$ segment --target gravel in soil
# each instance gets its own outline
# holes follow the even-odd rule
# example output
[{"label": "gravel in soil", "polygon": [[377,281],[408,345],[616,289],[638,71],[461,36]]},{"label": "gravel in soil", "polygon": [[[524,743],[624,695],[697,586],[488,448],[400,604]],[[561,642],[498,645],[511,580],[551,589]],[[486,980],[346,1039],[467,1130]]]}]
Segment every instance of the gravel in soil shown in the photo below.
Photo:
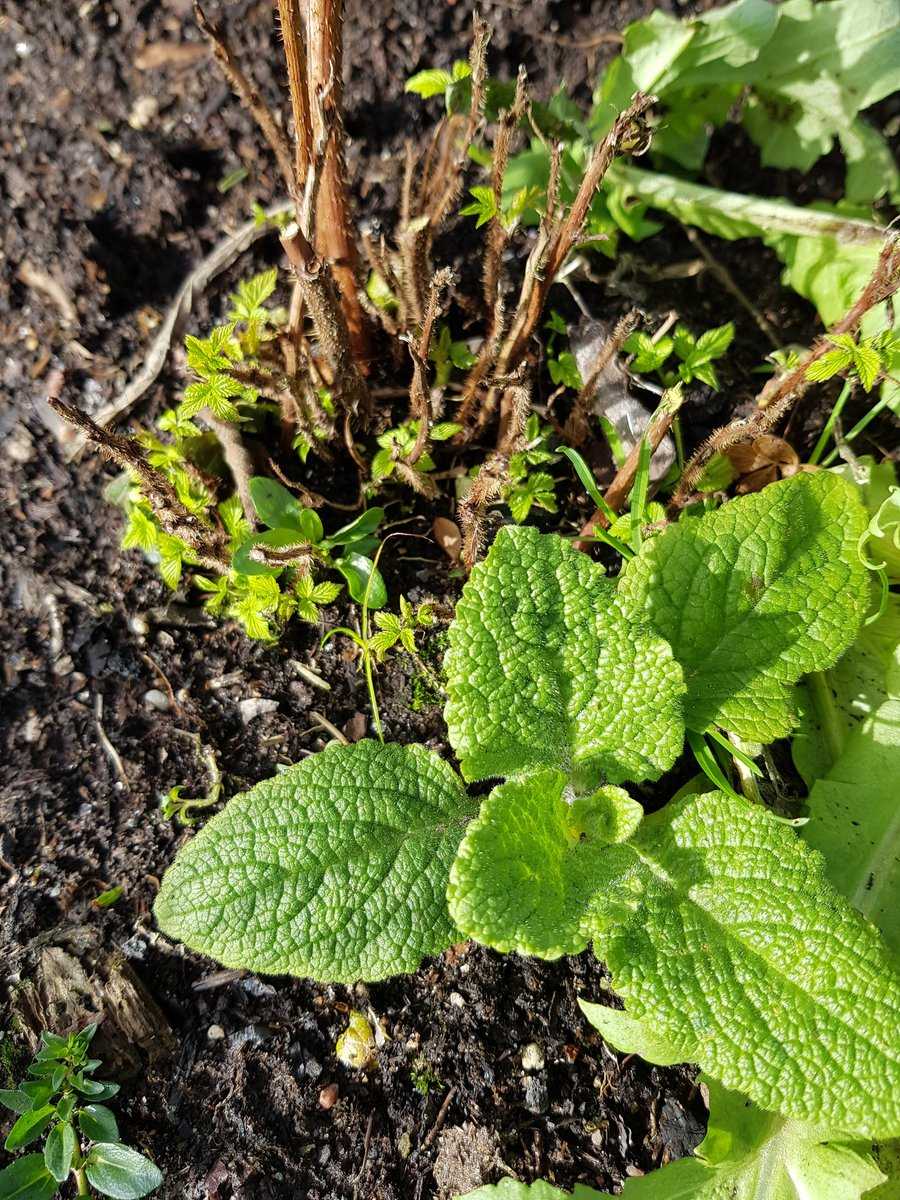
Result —
[{"label": "gravel in soil", "polygon": [[[27,1026],[105,1016],[100,1049],[124,1087],[118,1102],[124,1138],[160,1163],[166,1198],[375,1197],[384,1200],[445,1196],[505,1174],[608,1188],[688,1152],[702,1136],[705,1108],[690,1068],[658,1069],[611,1051],[585,1023],[575,998],[609,999],[603,968],[588,955],[549,964],[458,946],[407,978],[351,989],[223,971],[158,936],[149,913],[160,876],[187,833],[160,815],[160,798],[176,783],[199,796],[209,781],[204,753],[213,753],[229,796],[325,745],[319,711],[353,740],[371,732],[367,696],[355,661],[340,638],[319,649],[322,630],[296,622],[276,647],[252,642],[170,593],[140,556],[119,551],[120,520],[100,496],[109,473],[91,456],[67,466],[36,402],[52,388],[96,409],[131,377],[185,271],[258,202],[279,198],[275,171],[250,123],[208,61],[185,0],[88,0],[82,5],[9,0],[0,21],[3,256],[0,273],[0,437],[2,441],[2,689],[0,793],[0,948],[7,975],[0,1086],[25,1065]],[[412,71],[466,55],[470,4],[354,2],[347,14],[348,124],[361,211],[378,222],[396,200],[401,142],[426,128],[427,110],[401,87]],[[540,94],[564,78],[580,97],[614,47],[595,38],[655,6],[633,2],[561,5],[540,0],[530,5],[487,4],[494,70],[511,75],[523,60]],[[747,373],[769,349],[751,320],[708,277],[662,278],[659,268],[696,257],[680,230],[671,225],[643,259],[627,260],[612,302],[689,312],[694,325],[738,322],[730,390],[696,397],[693,441],[753,395]],[[446,750],[441,713],[400,658],[378,678],[386,736]],[[777,263],[756,245],[748,265],[739,246],[715,246],[725,265],[753,273],[751,292],[787,339],[807,340],[816,328],[808,307],[779,289]],[[221,10],[270,103],[284,98],[269,4],[240,0]],[[458,587],[433,541],[400,541],[385,566],[391,592],[452,603]],[[340,1065],[334,1049],[352,1008],[364,1012],[378,1032],[377,1062],[362,1072]],[[220,312],[229,286],[250,268],[246,259],[194,307],[197,324]],[[178,353],[137,416],[152,417],[178,380]],[[567,528],[577,528],[588,509],[573,493],[564,504]],[[459,229],[444,240],[451,260],[466,255]],[[124,889],[115,905],[98,908],[94,898],[113,885]],[[216,184],[240,167],[247,178],[223,194]],[[413,508],[411,531],[427,533],[431,519]],[[339,605],[325,612],[324,627],[348,620]],[[826,170],[817,195],[833,193],[835,172]],[[797,183],[771,177],[764,185],[788,193]],[[274,246],[261,245],[253,261],[274,261]]]}]

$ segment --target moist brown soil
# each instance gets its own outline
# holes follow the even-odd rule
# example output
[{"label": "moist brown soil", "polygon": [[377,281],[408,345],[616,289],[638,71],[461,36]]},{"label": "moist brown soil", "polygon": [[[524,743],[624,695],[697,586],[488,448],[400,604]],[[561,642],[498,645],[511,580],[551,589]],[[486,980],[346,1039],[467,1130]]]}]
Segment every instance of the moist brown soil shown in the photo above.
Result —
[{"label": "moist brown soil", "polygon": [[[123,1088],[117,1103],[124,1139],[154,1157],[165,1173],[164,1198],[434,1198],[505,1174],[618,1190],[624,1179],[687,1153],[702,1136],[706,1108],[691,1068],[658,1069],[610,1050],[586,1025],[575,998],[609,999],[603,968],[587,955],[548,964],[462,946],[426,963],[416,975],[356,989],[223,971],[156,934],[150,912],[159,878],[188,833],[160,815],[160,798],[175,784],[199,795],[207,780],[196,738],[212,751],[231,795],[325,745],[316,712],[356,739],[370,731],[368,702],[357,664],[339,638],[320,648],[323,630],[352,616],[340,604],[326,611],[322,629],[295,622],[275,647],[249,641],[237,628],[209,621],[191,596],[174,598],[139,555],[119,551],[120,517],[100,496],[110,471],[90,456],[68,465],[37,402],[53,388],[90,410],[110,400],[139,366],[158,320],[190,266],[259,203],[279,198],[278,180],[257,133],[199,47],[187,0],[10,1],[0,19],[3,256],[0,289],[2,499],[2,775],[0,779],[0,954],[6,970],[5,1038],[0,1045],[0,1086],[8,1087],[27,1061],[28,1020],[111,1015],[116,1000],[100,981],[125,962],[150,1032],[127,1048],[114,1019],[100,1033]],[[470,3],[349,1],[347,20],[347,118],[360,210],[374,222],[388,218],[396,198],[402,141],[425,131],[430,111],[401,89],[409,73],[466,55]],[[697,329],[733,318],[739,328],[720,394],[692,392],[686,433],[691,445],[752,397],[758,377],[749,374],[770,348],[754,323],[707,272],[675,279],[662,269],[697,257],[681,230],[672,224],[617,271],[615,288],[583,284],[583,294],[606,313],[638,301],[653,315],[676,307]],[[582,100],[613,46],[595,39],[654,7],[641,2],[555,4],[486,4],[494,32],[490,67],[508,77],[524,61],[538,95],[564,79]],[[388,512],[410,534],[384,563],[389,590],[452,603],[460,584],[428,533],[434,512],[396,495]],[[807,342],[818,328],[811,308],[779,287],[777,261],[757,244],[715,244],[714,251],[788,341]],[[386,737],[447,750],[439,708],[400,658],[377,679]],[[716,139],[708,170],[746,189],[837,199],[841,161],[823,159],[811,180],[760,169],[754,152],[730,134]],[[285,97],[268,3],[238,0],[221,11],[270,102]],[[365,1011],[385,1033],[375,1067],[360,1073],[339,1065],[334,1048],[352,1007]],[[270,238],[195,303],[195,326],[221,312],[235,279],[276,258]],[[90,988],[52,996],[47,964],[60,949],[85,968]],[[178,352],[133,419],[152,419],[180,381]],[[571,533],[588,514],[584,499],[563,487],[560,528]],[[466,277],[470,229],[455,228],[441,251]],[[792,433],[803,446],[822,415],[807,406]],[[239,702],[259,698],[277,706],[245,722]],[[119,885],[124,893],[111,908],[91,903],[104,889]],[[216,184],[240,166],[248,176],[224,195]],[[523,1069],[523,1048],[536,1044],[545,1065]],[[35,271],[51,278],[58,294],[34,285]],[[315,670],[331,690],[314,687],[302,668]]]}]

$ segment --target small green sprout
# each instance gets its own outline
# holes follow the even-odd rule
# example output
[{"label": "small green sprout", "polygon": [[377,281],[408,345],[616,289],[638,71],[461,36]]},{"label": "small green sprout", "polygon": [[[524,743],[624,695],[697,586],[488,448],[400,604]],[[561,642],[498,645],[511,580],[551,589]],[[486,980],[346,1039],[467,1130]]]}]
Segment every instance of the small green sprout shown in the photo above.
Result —
[{"label": "small green sprout", "polygon": [[835,347],[805,369],[806,378],[812,382],[822,382],[839,375],[849,375],[857,380],[866,392],[870,392],[884,372],[890,369],[892,357],[900,353],[900,338],[896,338],[890,331],[884,331],[875,336],[858,338],[851,334],[829,334],[826,339]]},{"label": "small green sprout", "polygon": [[[449,326],[441,324],[437,338],[433,339],[429,352],[429,358],[435,365],[435,387],[440,388],[447,387],[453,368],[463,371],[474,365],[476,359],[465,342],[453,340]],[[435,436],[435,428],[446,431],[453,422],[444,422],[431,429],[431,440],[445,440],[453,434],[445,431],[442,436]],[[459,426],[454,426],[452,433],[458,432]]]},{"label": "small green sprout", "polygon": [[[729,322],[724,325],[707,330],[697,337],[682,323],[677,324],[671,336],[665,335],[654,342],[650,336],[640,330],[632,333],[623,345],[623,351],[633,356],[630,367],[637,374],[658,374],[664,385],[669,388],[679,382],[688,383],[699,380],[715,390],[719,389],[719,381],[713,362],[725,355],[734,337],[734,324]],[[673,352],[679,361],[676,369],[666,369],[665,365]]]},{"label": "small green sprout", "polygon": [[[378,483],[396,474],[399,463],[403,463],[418,476],[426,476],[435,469],[434,460],[426,449],[415,463],[410,465],[406,462],[415,445],[419,428],[419,420],[409,420],[397,427],[388,430],[376,439],[380,448],[375,454],[371,463],[372,483]],[[429,431],[429,440],[434,441],[444,441],[454,436],[462,428],[456,422],[436,422]]]},{"label": "small green sprout", "polygon": [[102,1062],[88,1057],[89,1046],[98,1027],[91,1023],[79,1032],[64,1037],[45,1031],[41,1035],[41,1046],[27,1070],[27,1078],[12,1090],[0,1090],[0,1103],[19,1115],[5,1141],[6,1151],[18,1151],[46,1135],[43,1152],[33,1152],[17,1159],[0,1172],[0,1196],[25,1200],[50,1200],[71,1176],[78,1196],[104,1195],[121,1200],[136,1200],[156,1190],[162,1183],[162,1174],[153,1162],[121,1142],[115,1114],[103,1102],[118,1094],[119,1085],[91,1078]]},{"label": "small green sprout", "polygon": [[545,471],[532,468],[556,462],[559,456],[550,449],[550,442],[554,432],[549,425],[542,425],[537,414],[531,414],[526,423],[524,448],[510,456],[509,467],[509,483],[505,486],[503,497],[515,522],[521,524],[527,519],[533,506],[552,513],[559,511],[555,494],[556,481]]}]

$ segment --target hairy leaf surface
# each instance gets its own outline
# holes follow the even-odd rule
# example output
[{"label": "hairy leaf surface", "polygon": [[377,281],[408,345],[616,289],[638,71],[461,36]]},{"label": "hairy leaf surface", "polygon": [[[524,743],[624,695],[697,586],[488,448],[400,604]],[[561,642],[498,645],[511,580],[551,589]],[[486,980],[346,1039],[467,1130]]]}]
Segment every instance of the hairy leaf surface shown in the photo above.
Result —
[{"label": "hairy leaf surface", "polygon": [[831,666],[857,637],[869,602],[869,577],[856,548],[866,523],[864,511],[851,485],[827,472],[797,475],[700,517],[686,517],[647,542],[623,570],[619,592],[634,613],[644,613],[656,631],[668,640],[684,671],[688,692],[685,703],[686,723],[699,732],[716,723],[750,741],[767,742],[788,734],[797,720],[792,685],[804,674]]},{"label": "hairy leaf surface", "polygon": [[529,527],[501,529],[485,561],[477,565],[464,589],[449,636],[450,646],[445,662],[449,696],[445,712],[451,741],[467,780],[512,775],[536,766],[556,767],[574,775],[578,788],[591,788],[606,778],[611,781],[654,779],[671,766],[682,746],[681,672],[664,640],[640,622],[624,615],[613,586],[596,564],[556,535],[544,535]]},{"label": "hairy leaf surface", "polygon": [[454,940],[445,897],[448,874],[467,818],[474,811],[460,780],[448,765],[423,747],[362,742],[348,746],[334,746],[231,800],[179,853],[165,877],[154,910],[162,930],[228,966],[347,982],[360,978],[372,980],[415,969],[424,955],[440,952]]},{"label": "hairy leaf surface", "polygon": [[[741,1088],[760,1106],[856,1135],[887,1136],[900,1130],[900,982],[895,961],[872,925],[859,916],[825,879],[822,861],[790,829],[765,810],[717,793],[687,796],[644,820],[629,842],[605,843],[587,831],[550,779],[533,782],[518,833],[519,858],[510,854],[501,830],[512,817],[512,805],[490,797],[467,832],[453,868],[449,893],[451,914],[464,933],[501,949],[575,951],[592,938],[633,1021],[652,1029],[671,1057],[697,1062],[727,1085]],[[560,931],[556,945],[548,934],[550,928]]]}]

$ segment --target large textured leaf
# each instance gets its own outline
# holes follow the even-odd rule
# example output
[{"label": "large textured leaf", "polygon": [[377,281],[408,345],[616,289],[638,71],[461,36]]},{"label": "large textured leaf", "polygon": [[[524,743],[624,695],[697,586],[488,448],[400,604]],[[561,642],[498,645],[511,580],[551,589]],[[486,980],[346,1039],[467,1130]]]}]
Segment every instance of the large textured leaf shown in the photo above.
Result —
[{"label": "large textured leaf", "polygon": [[446,763],[422,747],[363,743],[332,747],[235,798],[182,849],[166,875],[154,909],[163,931],[227,965],[271,973],[288,973],[338,981],[381,978],[416,968],[423,956],[443,950],[453,939],[445,898],[448,873],[472,806],[458,777]]},{"label": "large textured leaf", "polygon": [[563,800],[567,776],[561,771],[546,769],[496,787],[482,805],[478,818],[470,825],[452,868],[447,894],[452,918],[460,930],[502,952],[517,951],[549,959],[582,951],[589,942],[583,930],[586,896],[592,893],[596,845],[629,836],[641,819],[641,808],[619,788],[607,787],[571,806]]},{"label": "large textured leaf", "polygon": [[657,632],[668,640],[683,669],[688,690],[685,708],[687,726],[701,732],[715,723],[751,741],[766,742],[787,734],[797,721],[792,686],[803,674],[830,667],[856,638],[869,602],[869,576],[858,555],[857,542],[865,527],[865,514],[852,486],[828,472],[796,475],[753,495],[741,497],[702,517],[686,517],[643,545],[640,554],[628,562],[621,578],[620,593],[634,613],[644,613]]},{"label": "large textured leaf", "polygon": [[556,535],[543,535],[529,527],[501,529],[485,561],[476,566],[457,606],[445,664],[449,696],[445,712],[450,738],[468,780],[511,775],[535,766],[553,766],[574,774],[579,788],[593,787],[605,777],[611,781],[655,779],[673,763],[684,742],[680,703],[683,686],[680,670],[664,641],[641,622],[624,616],[613,586],[599,567]]},{"label": "large textured leaf", "polygon": [[[488,822],[507,823],[510,806],[487,802],[463,841],[451,878],[451,913],[464,932],[489,944],[528,950],[545,935],[550,897],[562,897],[553,918],[572,950],[593,937],[596,954],[606,962],[631,1019],[648,1026],[674,1057],[695,1061],[728,1086],[741,1088],[758,1104],[799,1120],[814,1120],[855,1135],[888,1136],[900,1130],[900,982],[895,961],[874,929],[826,881],[820,856],[810,852],[794,832],[765,810],[717,793],[687,796],[644,820],[629,842],[610,843],[593,836],[554,787],[536,786],[519,833],[521,870],[485,834]],[[554,890],[532,865],[546,861]]]}]

